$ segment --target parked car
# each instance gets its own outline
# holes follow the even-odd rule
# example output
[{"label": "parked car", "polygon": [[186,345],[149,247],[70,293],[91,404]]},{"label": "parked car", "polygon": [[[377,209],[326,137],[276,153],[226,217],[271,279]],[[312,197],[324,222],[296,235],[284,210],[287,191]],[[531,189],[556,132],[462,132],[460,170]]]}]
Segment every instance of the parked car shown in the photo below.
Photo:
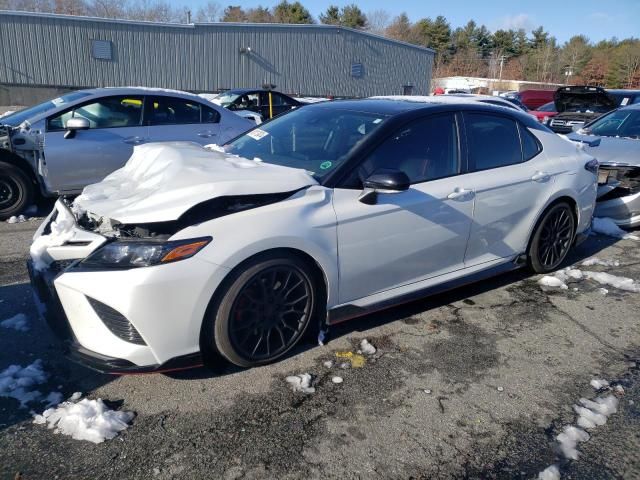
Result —
[{"label": "parked car", "polygon": [[593,154],[600,162],[598,197],[595,214],[599,217],[610,217],[621,227],[640,227],[640,104],[634,104],[611,112],[588,124],[580,130],[567,136],[574,141],[585,143],[589,154]]},{"label": "parked car", "polygon": [[320,328],[393,305],[527,265],[535,272],[551,272],[561,264],[571,247],[589,228],[596,195],[597,162],[572,142],[558,136],[525,113],[475,102],[429,104],[411,101],[370,99],[319,103],[291,111],[235,139],[216,152],[189,143],[140,146],[127,165],[98,184],[87,187],[72,208],[60,199],[33,239],[30,273],[46,316],[57,331],[66,335],[77,357],[97,369],[121,372],[175,368],[185,362],[214,362],[220,357],[245,368],[260,365],[282,358],[312,328]]},{"label": "parked car", "polygon": [[603,114],[617,108],[617,99],[600,87],[588,86],[568,86],[559,88],[555,93],[554,99],[554,103],[556,107],[557,115],[550,119],[548,125],[554,132],[565,134],[570,132],[597,118]]},{"label": "parked car", "polygon": [[607,93],[615,98],[617,107],[622,107],[634,104],[640,103],[640,90],[624,89],[606,89]]},{"label": "parked car", "polygon": [[531,110],[537,109],[543,105],[554,100],[554,96],[555,90],[528,89],[517,93],[516,98],[519,100]]},{"label": "parked car", "polygon": [[270,119],[284,112],[303,105],[304,104],[293,98],[277,91],[262,89],[233,89],[221,93],[210,100],[224,107],[245,118],[252,120],[257,124],[259,124],[266,119]]},{"label": "parked car", "polygon": [[103,88],[76,91],[0,118],[0,220],[18,214],[31,204],[37,191],[46,197],[79,193],[86,185],[98,182],[110,173],[123,166],[132,154],[134,146],[157,141],[192,141],[200,144],[223,143],[252,127],[251,123],[202,98],[185,92],[139,88]]},{"label": "parked car", "polygon": [[554,102],[550,102],[534,110],[530,110],[529,113],[534,116],[542,123],[547,124],[549,119],[556,115],[557,115],[556,107]]}]

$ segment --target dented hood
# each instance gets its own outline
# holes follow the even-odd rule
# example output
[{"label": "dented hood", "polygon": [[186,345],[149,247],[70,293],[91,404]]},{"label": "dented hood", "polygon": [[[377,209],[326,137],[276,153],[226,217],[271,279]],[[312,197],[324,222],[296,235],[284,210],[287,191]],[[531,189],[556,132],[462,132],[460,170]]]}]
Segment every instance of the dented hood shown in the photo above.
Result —
[{"label": "dented hood", "polygon": [[85,211],[126,224],[163,222],[175,220],[193,206],[216,197],[276,193],[291,191],[316,184],[316,180],[304,170],[275,165],[246,159],[202,147],[194,143],[184,142],[168,142],[147,144],[135,147],[133,154],[125,166],[106,177],[103,181],[86,187],[74,203],[74,211]]}]

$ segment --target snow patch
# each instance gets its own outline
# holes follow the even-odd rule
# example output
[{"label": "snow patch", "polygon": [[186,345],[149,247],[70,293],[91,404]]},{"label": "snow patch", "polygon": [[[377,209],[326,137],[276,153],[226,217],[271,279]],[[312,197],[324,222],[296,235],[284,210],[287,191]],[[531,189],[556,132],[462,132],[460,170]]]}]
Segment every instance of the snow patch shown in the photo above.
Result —
[{"label": "snow patch", "polygon": [[609,383],[607,380],[601,379],[591,379],[590,384],[594,389],[598,390],[609,387]]},{"label": "snow patch", "polygon": [[130,422],[134,416],[134,412],[122,411],[115,411],[108,408],[101,399],[94,400],[84,399],[77,401],[81,394],[77,391],[68,401],[61,403],[56,407],[45,410],[42,415],[35,415],[33,423],[38,424],[46,424],[49,429],[54,429],[54,433],[58,433],[69,436],[77,440],[86,440],[96,444],[115,437],[120,432],[128,428]]},{"label": "snow patch", "polygon": [[54,407],[61,403],[63,399],[64,398],[62,393],[60,392],[50,392],[44,400],[44,402],[46,402],[45,408]]},{"label": "snow patch", "polygon": [[621,290],[637,293],[640,293],[640,283],[630,278],[617,276],[602,272],[593,272],[585,271],[584,273],[585,277],[595,281],[603,285],[608,285]]},{"label": "snow patch", "polygon": [[544,276],[537,282],[542,286],[553,288],[560,288],[566,290],[568,289],[568,286],[560,279],[554,276]]},{"label": "snow patch", "polygon": [[51,263],[51,259],[47,252],[48,247],[60,246],[74,237],[75,233],[74,231],[75,219],[71,211],[63,206],[57,207],[57,217],[50,225],[51,234],[41,235],[34,240],[30,248],[30,254],[33,261],[33,265],[36,270],[43,270]]},{"label": "snow patch", "polygon": [[377,350],[376,349],[367,339],[363,339],[360,344],[360,350],[363,354],[367,355],[371,355],[375,354]]},{"label": "snow patch", "polygon": [[20,408],[24,408],[28,402],[36,400],[41,397],[41,392],[32,389],[37,385],[44,383],[47,379],[47,375],[42,368],[42,360],[38,359],[31,364],[25,367],[18,365],[11,365],[0,373],[0,396],[14,398],[20,402]]},{"label": "snow patch", "polygon": [[596,257],[593,257],[582,262],[581,266],[596,266],[594,265],[609,267],[616,267],[620,266],[620,262],[616,260],[603,260]]},{"label": "snow patch", "polygon": [[640,237],[628,233],[623,230],[617,225],[613,219],[606,217],[594,217],[592,224],[592,231],[600,234],[622,239],[633,240],[640,240]]},{"label": "snow patch", "polygon": [[578,458],[577,443],[588,441],[590,437],[588,433],[581,429],[573,426],[566,426],[563,432],[556,437],[560,445],[560,449],[567,458],[577,460]]},{"label": "snow patch", "polygon": [[315,392],[315,388],[311,386],[312,378],[311,374],[306,373],[297,375],[291,376],[286,377],[286,381],[292,386],[294,392],[300,392],[310,394]]},{"label": "snow patch", "polygon": [[[570,267],[558,271],[551,275],[543,276],[537,283],[544,287],[559,288],[564,290],[568,290],[567,282],[572,281],[581,281],[585,279],[590,279],[602,285],[607,285],[622,290],[636,293],[640,293],[640,283],[631,278],[618,276],[603,272],[584,271]],[[609,290],[603,292],[601,288],[600,293],[606,294]]]},{"label": "snow patch", "polygon": [[21,215],[17,216],[11,216],[8,220],[7,218],[6,223],[10,224],[23,223],[28,221],[28,218],[24,215]]},{"label": "snow patch", "polygon": [[10,318],[0,322],[0,326],[6,328],[11,328],[21,332],[25,332],[29,331],[29,328],[26,314],[20,313]]},{"label": "snow patch", "polygon": [[560,480],[560,472],[557,466],[556,465],[552,465],[548,467],[543,471],[538,474],[538,480]]},{"label": "snow patch", "polygon": [[339,384],[343,383],[343,378],[338,376],[334,376],[333,378],[332,376],[332,382],[335,384]]}]

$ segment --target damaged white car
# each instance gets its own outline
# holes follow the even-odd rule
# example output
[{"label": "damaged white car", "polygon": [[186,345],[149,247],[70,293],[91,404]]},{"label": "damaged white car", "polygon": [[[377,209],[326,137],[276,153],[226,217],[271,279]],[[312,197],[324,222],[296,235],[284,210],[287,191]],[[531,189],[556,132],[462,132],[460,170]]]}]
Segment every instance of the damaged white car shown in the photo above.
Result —
[{"label": "damaged white car", "polygon": [[556,135],[526,114],[476,102],[467,104],[427,104],[390,100],[359,100],[316,104],[285,114],[215,150],[188,143],[161,143],[138,147],[127,165],[96,185],[88,186],[72,206],[61,199],[34,237],[30,273],[42,312],[55,330],[68,341],[72,355],[96,369],[113,372],[164,370],[225,359],[244,368],[264,364],[286,355],[310,329],[325,329],[331,324],[526,265],[538,273],[554,270],[590,226],[596,193],[597,162],[572,143]]}]

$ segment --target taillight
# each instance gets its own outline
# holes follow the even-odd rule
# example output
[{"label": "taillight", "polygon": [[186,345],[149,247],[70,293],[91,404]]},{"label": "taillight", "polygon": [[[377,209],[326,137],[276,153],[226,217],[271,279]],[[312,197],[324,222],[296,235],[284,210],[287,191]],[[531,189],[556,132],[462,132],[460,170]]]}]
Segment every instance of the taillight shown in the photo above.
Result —
[{"label": "taillight", "polygon": [[598,174],[599,163],[596,159],[592,159],[585,164],[584,167],[586,170],[594,174]]}]

